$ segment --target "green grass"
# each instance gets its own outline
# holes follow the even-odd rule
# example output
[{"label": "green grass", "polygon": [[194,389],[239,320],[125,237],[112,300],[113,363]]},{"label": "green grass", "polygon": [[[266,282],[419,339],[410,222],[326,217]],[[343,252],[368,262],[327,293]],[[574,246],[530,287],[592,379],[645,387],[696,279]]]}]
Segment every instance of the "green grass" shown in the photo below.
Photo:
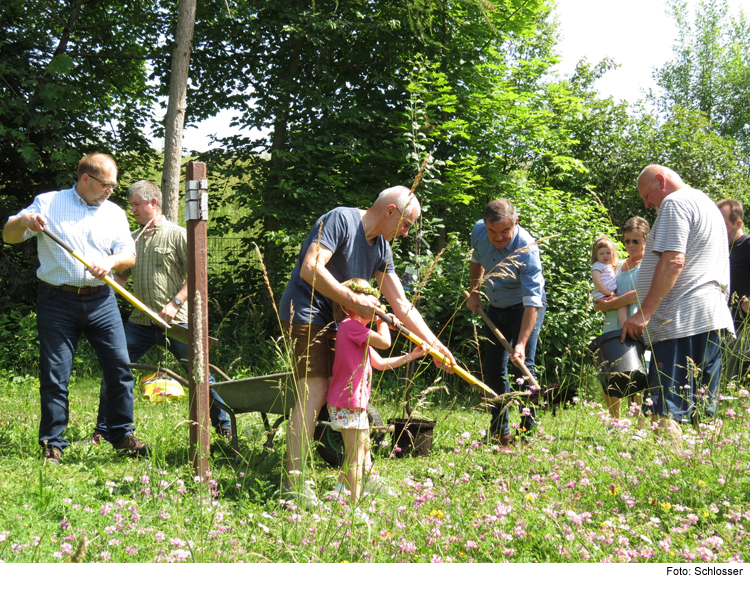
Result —
[{"label": "green grass", "polygon": [[[634,428],[623,421],[616,435],[608,433],[597,391],[582,394],[578,405],[556,414],[546,413],[532,445],[507,454],[487,443],[482,434],[489,420],[477,396],[435,390],[420,411],[437,422],[431,454],[425,458],[389,459],[386,449],[377,453],[376,468],[400,494],[393,498],[364,498],[360,506],[373,518],[370,524],[354,519],[352,508],[342,501],[327,501],[314,511],[282,506],[273,496],[280,482],[284,434],[276,437],[276,451],[258,462],[265,436],[259,415],[239,415],[241,461],[235,465],[225,444],[213,441],[211,481],[195,483],[188,456],[187,403],[152,405],[136,397],[137,436],[153,445],[154,453],[148,461],[119,457],[109,445],[75,444],[66,449],[61,467],[43,464],[37,442],[39,411],[37,380],[9,380],[7,374],[0,384],[0,559],[6,562],[54,562],[72,559],[88,562],[218,561],[385,562],[531,562],[689,562],[747,560],[750,553],[750,472],[748,392],[737,388],[729,392],[737,399],[722,402],[718,420],[697,432],[687,431],[681,442],[630,441]],[[99,383],[92,379],[73,382],[68,440],[84,440],[93,430]],[[381,385],[374,401],[384,419],[401,416],[395,380]],[[312,480],[321,497],[334,486],[338,473],[317,459],[306,468],[305,478]]]}]

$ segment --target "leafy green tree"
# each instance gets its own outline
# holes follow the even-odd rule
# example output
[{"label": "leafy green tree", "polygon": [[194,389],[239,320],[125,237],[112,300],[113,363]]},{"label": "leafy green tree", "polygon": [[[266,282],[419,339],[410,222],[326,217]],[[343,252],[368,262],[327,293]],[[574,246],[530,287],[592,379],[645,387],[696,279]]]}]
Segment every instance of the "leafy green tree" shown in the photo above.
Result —
[{"label": "leafy green tree", "polygon": [[726,0],[702,0],[697,4],[693,24],[689,20],[688,3],[684,0],[671,0],[669,6],[678,28],[678,38],[674,48],[675,56],[656,72],[655,79],[660,88],[654,97],[662,112],[669,112],[678,107],[702,112],[722,135],[736,138],[744,145],[746,152],[750,147],[750,24],[741,9],[737,16],[731,16]]},{"label": "leafy green tree", "polygon": [[[3,99],[0,103],[0,215],[3,219],[30,203],[36,193],[71,185],[75,181],[76,165],[82,154],[98,150],[116,154],[121,168],[130,168],[147,160],[150,154],[145,128],[149,123],[157,89],[151,84],[148,61],[163,58],[164,30],[167,16],[159,0],[97,1],[69,0],[5,0],[0,7],[0,87]],[[21,300],[33,301],[32,279],[33,244],[26,244],[22,249],[3,246],[3,296],[15,303]]]}]

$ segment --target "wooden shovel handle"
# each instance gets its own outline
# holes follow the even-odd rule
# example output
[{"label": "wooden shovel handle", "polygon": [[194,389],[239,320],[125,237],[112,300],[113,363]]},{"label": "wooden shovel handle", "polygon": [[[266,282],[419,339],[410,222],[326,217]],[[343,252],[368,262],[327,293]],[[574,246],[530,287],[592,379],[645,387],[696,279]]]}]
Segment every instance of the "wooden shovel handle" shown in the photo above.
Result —
[{"label": "wooden shovel handle", "polygon": [[[516,358],[514,358],[514,350],[499,330],[489,318],[482,307],[477,307],[477,312],[485,323],[490,329],[507,351],[513,363],[523,374],[532,386],[536,387],[538,389],[540,388],[538,383],[525,364]],[[470,296],[467,291],[463,291],[461,295],[466,299],[468,308],[468,300]]]}]

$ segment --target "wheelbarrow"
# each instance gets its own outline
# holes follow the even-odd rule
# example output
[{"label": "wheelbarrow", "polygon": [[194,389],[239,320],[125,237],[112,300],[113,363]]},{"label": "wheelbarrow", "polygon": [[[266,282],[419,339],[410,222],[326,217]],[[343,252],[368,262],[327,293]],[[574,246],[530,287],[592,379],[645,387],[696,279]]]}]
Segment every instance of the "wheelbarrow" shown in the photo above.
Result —
[{"label": "wheelbarrow", "polygon": [[[267,438],[258,461],[262,461],[274,448],[273,443],[280,426],[289,416],[297,401],[296,389],[292,372],[287,372],[262,376],[233,380],[213,364],[209,368],[224,380],[210,385],[225,402],[211,401],[229,415],[232,429],[232,448],[235,457],[235,461],[239,460],[238,432],[236,414],[259,412],[263,422]],[[344,460],[344,450],[343,439],[340,433],[330,428],[327,407],[324,405],[319,416],[314,435],[319,456],[333,467],[340,467]],[[371,425],[373,444],[379,444],[392,427],[383,424],[381,417],[373,405],[369,405],[367,410]],[[188,381],[169,369],[148,365],[132,363],[128,367],[149,371],[162,371],[178,381],[185,387],[189,386]],[[269,415],[280,415],[271,426]]]}]

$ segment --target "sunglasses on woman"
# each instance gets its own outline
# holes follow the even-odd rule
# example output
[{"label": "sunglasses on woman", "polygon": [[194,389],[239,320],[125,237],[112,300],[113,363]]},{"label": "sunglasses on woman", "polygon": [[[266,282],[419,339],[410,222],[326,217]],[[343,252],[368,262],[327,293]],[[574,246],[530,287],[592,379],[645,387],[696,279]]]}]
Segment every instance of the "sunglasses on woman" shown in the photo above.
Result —
[{"label": "sunglasses on woman", "polygon": [[623,241],[625,245],[633,244],[633,245],[637,246],[643,241],[639,239],[626,239]]}]

